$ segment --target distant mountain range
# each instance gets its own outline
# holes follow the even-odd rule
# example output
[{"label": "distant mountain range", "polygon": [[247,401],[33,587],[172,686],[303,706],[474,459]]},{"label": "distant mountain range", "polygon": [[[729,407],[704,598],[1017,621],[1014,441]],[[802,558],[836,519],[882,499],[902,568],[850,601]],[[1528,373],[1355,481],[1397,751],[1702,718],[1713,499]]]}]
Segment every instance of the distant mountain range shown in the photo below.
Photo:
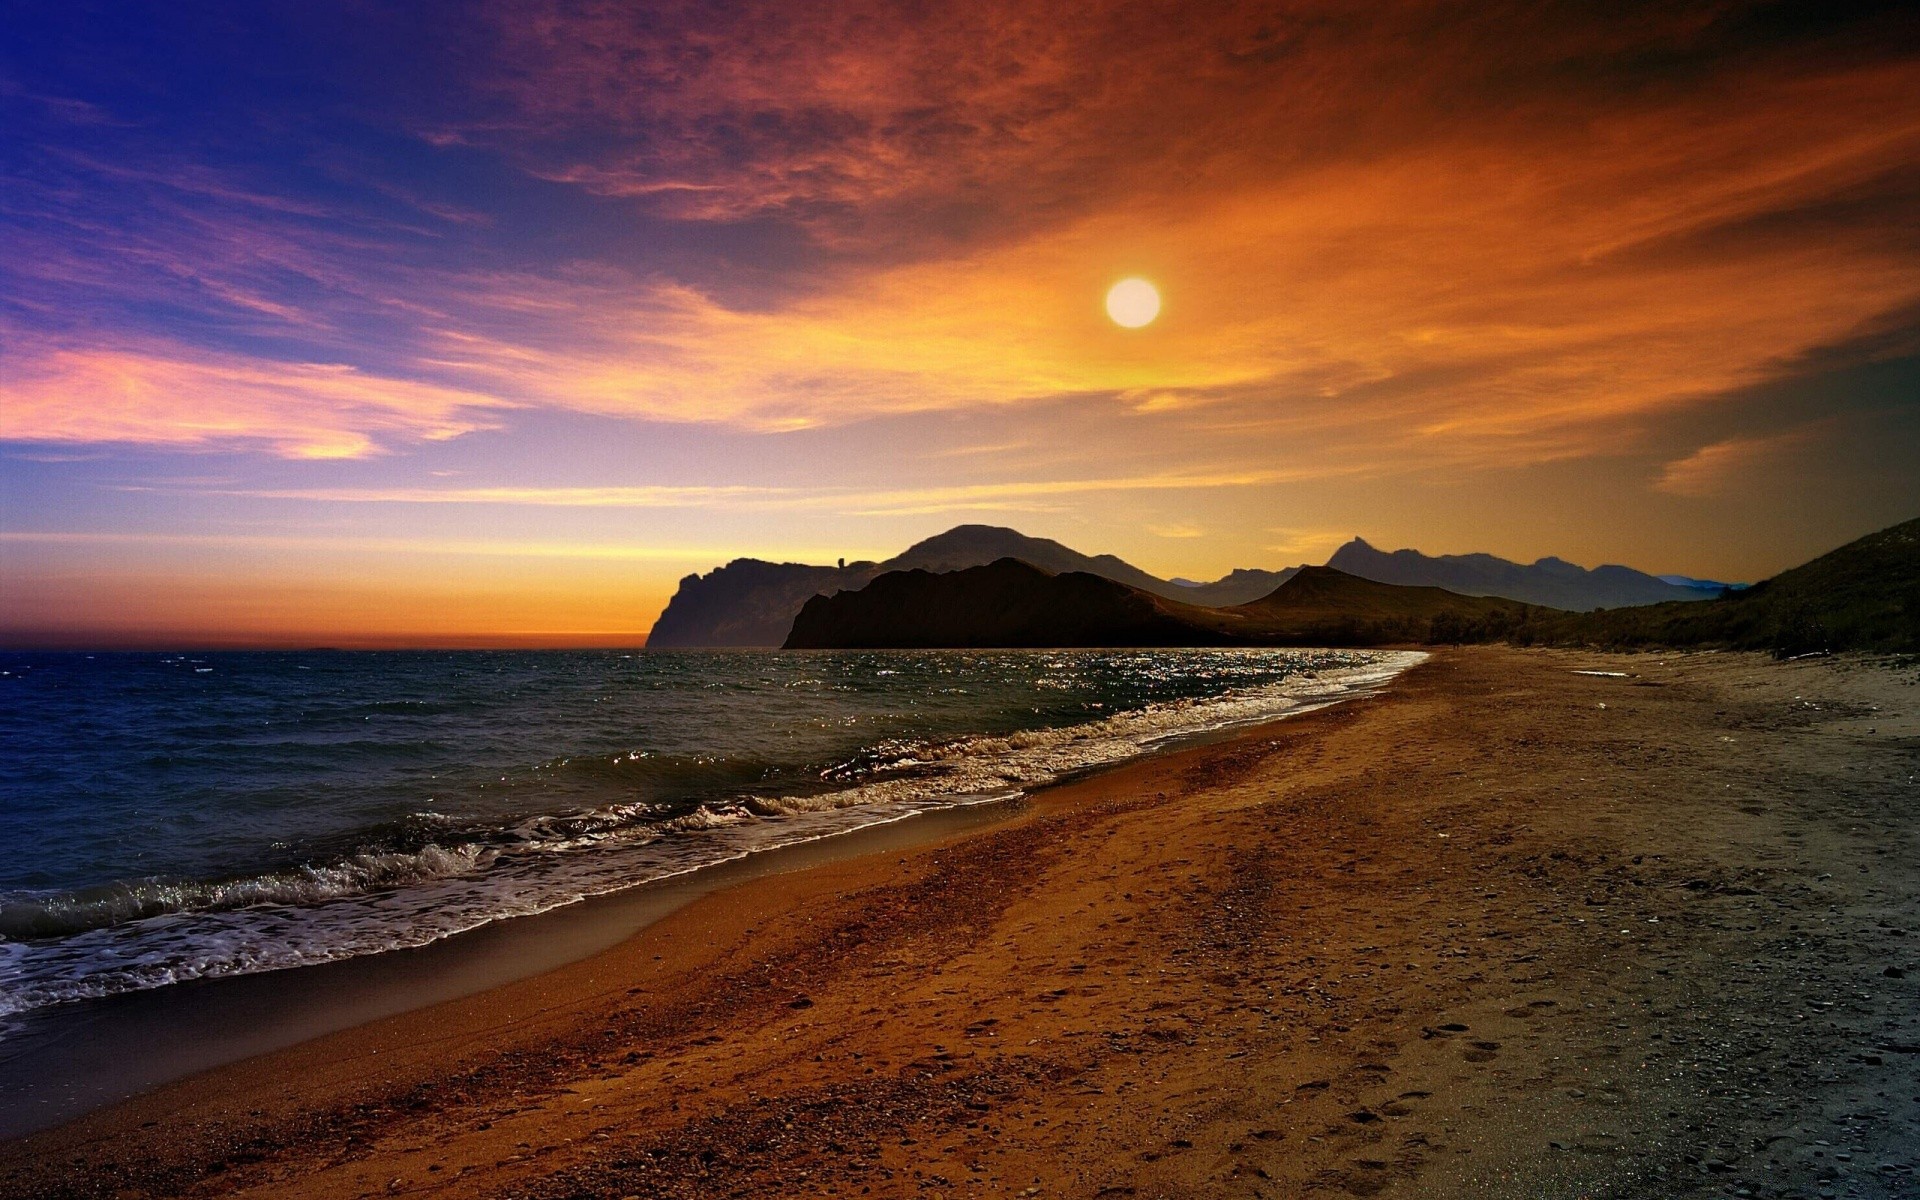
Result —
[{"label": "distant mountain range", "polygon": [[1729,590],[1740,590],[1750,586],[1745,583],[1732,583],[1700,579],[1678,574],[1666,574],[1655,577],[1662,581],[1676,586],[1703,591],[1714,594]]},{"label": "distant mountain range", "polygon": [[1920,652],[1920,518],[1874,533],[1748,588],[1728,592],[1706,603],[1659,605],[1547,617],[1528,629],[1523,640],[1619,647],[1652,646],[1712,646],[1739,649],[1765,649],[1784,654],[1857,649],[1893,652]]},{"label": "distant mountain range", "polygon": [[[918,543],[892,559],[827,566],[739,559],[706,574],[686,576],[647,638],[650,648],[781,646],[803,605],[814,596],[861,588],[891,571],[954,572],[1012,557],[1056,574],[1079,572],[1099,576],[1182,605],[1233,608],[1267,596],[1301,570],[1300,566],[1278,570],[1240,569],[1212,582],[1160,579],[1112,555],[1087,556],[1050,539],[1033,538],[1003,526],[963,525]],[[1493,596],[1576,611],[1671,600],[1699,600],[1718,594],[1719,585],[1676,585],[1625,567],[1605,566],[1589,571],[1551,557],[1526,566],[1485,555],[1430,557],[1408,549],[1384,554],[1357,537],[1338,551],[1328,565],[1359,578],[1404,585],[1441,587],[1460,594]]]},{"label": "distant mountain range", "polygon": [[1555,557],[1542,558],[1527,566],[1486,554],[1429,556],[1413,550],[1381,551],[1358,537],[1339,548],[1326,565],[1357,576],[1385,583],[1441,587],[1461,594],[1499,596],[1541,606],[1576,611],[1712,598],[1728,585],[1689,580],[1683,584],[1657,577],[1624,566],[1605,565],[1589,570]]},{"label": "distant mountain range", "polygon": [[1440,640],[1487,640],[1525,622],[1536,609],[1502,598],[1464,596],[1434,588],[1385,585],[1326,567],[1302,567],[1265,598],[1237,606],[1209,607],[1187,604],[1085,571],[1057,573],[1017,559],[1004,558],[989,564],[943,573],[915,569],[882,574],[864,588],[811,598],[795,619],[786,649],[815,649],[1287,645],[1356,646]]},{"label": "distant mountain range", "polygon": [[1168,597],[1183,602],[1209,607],[1223,607],[1241,604],[1267,595],[1302,569],[1299,565],[1274,571],[1240,568],[1213,582],[1168,581],[1176,586]]}]

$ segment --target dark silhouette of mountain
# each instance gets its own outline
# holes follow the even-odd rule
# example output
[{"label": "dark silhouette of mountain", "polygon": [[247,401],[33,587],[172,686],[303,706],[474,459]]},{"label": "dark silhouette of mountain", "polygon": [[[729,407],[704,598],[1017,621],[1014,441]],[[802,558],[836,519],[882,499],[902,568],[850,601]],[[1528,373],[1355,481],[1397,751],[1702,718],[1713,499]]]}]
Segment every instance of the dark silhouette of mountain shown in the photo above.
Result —
[{"label": "dark silhouette of mountain", "polygon": [[686,576],[647,638],[652,648],[721,647],[772,647],[782,645],[800,608],[813,596],[860,588],[887,571],[919,569],[931,572],[948,572],[984,565],[1010,556],[1057,573],[1086,572],[1162,596],[1200,605],[1230,605],[1254,599],[1269,592],[1288,572],[1237,571],[1221,580],[1190,589],[1151,575],[1112,555],[1087,556],[1050,539],[1033,538],[1002,526],[963,525],[920,542],[883,563],[861,562],[832,567],[738,559],[707,574]]},{"label": "dark silhouette of mountain", "polygon": [[1682,600],[1702,600],[1718,592],[1678,586],[1624,566],[1606,565],[1590,570],[1551,556],[1527,566],[1486,554],[1429,556],[1410,549],[1384,553],[1357,537],[1338,549],[1326,565],[1363,578],[1402,586],[1435,586],[1466,595],[1499,596],[1537,605],[1575,611]]},{"label": "dark silhouette of mountain", "polygon": [[1523,640],[1615,646],[1714,646],[1741,649],[1768,649],[1784,655],[1838,650],[1920,651],[1920,518],[1874,533],[1758,584],[1701,603],[1672,603],[1541,619],[1524,630]]},{"label": "dark silhouette of mountain", "polygon": [[785,644],[788,649],[1294,645],[1365,645],[1442,640],[1481,640],[1502,635],[1529,616],[1529,607],[1504,599],[1462,596],[1434,588],[1403,588],[1362,580],[1328,568],[1302,568],[1271,594],[1250,604],[1211,608],[1187,604],[1087,572],[1056,573],[1017,559],[1005,558],[987,565],[944,573],[915,570],[884,573],[863,589],[813,597],[802,609]]},{"label": "dark silhouette of mountain", "polygon": [[922,541],[881,565],[882,570],[893,571],[918,569],[933,572],[950,572],[985,565],[1003,558],[1015,558],[1054,573],[1085,572],[1157,594],[1177,593],[1181,589],[1109,554],[1090,557],[1051,539],[1030,537],[1010,528],[982,525],[962,525]]},{"label": "dark silhouette of mountain", "polygon": [[681,580],[678,589],[648,635],[649,648],[722,647],[777,647],[785,638],[797,611],[812,596],[865,586],[881,569],[873,562],[857,562],[840,568],[791,563],[775,563],[754,559],[737,559],[704,575],[689,575]]},{"label": "dark silhouette of mountain", "polygon": [[1084,571],[1054,572],[1011,557],[943,574],[920,569],[884,573],[863,589],[809,599],[794,621],[786,648],[1051,647],[1217,645],[1232,641],[1213,625],[1214,611],[1169,600],[1145,590]]}]

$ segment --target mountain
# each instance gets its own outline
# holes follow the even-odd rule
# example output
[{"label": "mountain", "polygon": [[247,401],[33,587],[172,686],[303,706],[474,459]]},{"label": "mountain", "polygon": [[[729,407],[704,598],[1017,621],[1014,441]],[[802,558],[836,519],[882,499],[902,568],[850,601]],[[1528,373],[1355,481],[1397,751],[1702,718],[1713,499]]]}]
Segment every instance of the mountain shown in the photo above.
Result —
[{"label": "mountain", "polygon": [[1655,577],[1661,581],[1672,585],[1706,593],[1709,598],[1728,590],[1742,590],[1750,585],[1743,583],[1733,583],[1701,579],[1675,574],[1664,574]]},{"label": "mountain", "polygon": [[883,573],[863,589],[810,599],[795,619],[786,649],[1284,645],[1368,645],[1431,640],[1486,640],[1528,619],[1528,606],[1500,599],[1462,596],[1434,588],[1403,588],[1362,580],[1328,568],[1302,568],[1267,597],[1245,605],[1212,608],[1187,604],[1084,571],[1058,573],[1010,557],[986,565],[946,573],[912,570]]},{"label": "mountain", "polygon": [[1083,570],[1058,573],[1012,558],[1002,558],[989,564],[943,573],[917,569],[885,573],[862,589],[809,599],[796,618],[785,648],[1054,647],[1193,645],[1225,645],[1234,640],[1214,626],[1215,611],[1178,602]]},{"label": "mountain", "polygon": [[[1587,570],[1551,557],[1526,567],[1487,555],[1430,557],[1411,551],[1384,554],[1358,539],[1341,548],[1328,565],[1276,572],[1238,571],[1209,585],[1157,579],[1110,555],[1086,556],[1052,541],[988,526],[962,526],[918,544],[891,560],[824,567],[740,559],[705,576],[687,576],[648,642],[654,646],[1199,645],[1341,645],[1492,640],[1602,645],[1727,646],[1793,653],[1823,649],[1920,650],[1920,519],[1884,530],[1750,588],[1721,592],[1723,585],[1690,579],[1684,587],[1619,566]],[[1464,575],[1459,587],[1378,579],[1383,572]],[[1609,611],[1550,611],[1518,601],[1545,593],[1582,608],[1608,603]],[[1663,602],[1626,607],[1650,583],[1668,590]],[[1522,596],[1484,591],[1490,581]]]},{"label": "mountain", "polygon": [[950,572],[984,565],[1003,558],[1015,558],[1053,573],[1086,572],[1157,594],[1172,594],[1183,590],[1112,555],[1087,556],[1051,539],[1030,537],[1010,528],[981,525],[962,525],[915,544],[880,566],[883,571],[922,570],[930,572]]},{"label": "mountain", "polygon": [[739,558],[704,575],[693,574],[681,579],[678,589],[648,635],[649,648],[778,646],[785,638],[796,614],[810,597],[863,586],[882,570],[875,562],[860,562],[837,568]]},{"label": "mountain", "polygon": [[1920,652],[1920,518],[1874,533],[1765,581],[1705,602],[1660,604],[1646,607],[1545,618],[1529,626],[1526,640],[1613,646],[1712,646],[1739,649],[1767,649],[1783,654],[1846,650]]},{"label": "mountain", "polygon": [[686,576],[647,638],[649,648],[725,647],[772,647],[782,645],[800,608],[813,596],[860,588],[886,572],[908,570],[951,572],[1013,557],[1055,573],[1084,572],[1123,583],[1155,595],[1201,605],[1232,605],[1265,595],[1290,572],[1236,571],[1221,580],[1189,588],[1151,575],[1112,555],[1087,556],[1050,539],[1033,538],[1002,526],[963,525],[919,542],[884,563],[858,562],[835,567],[738,559],[707,574]]},{"label": "mountain", "polygon": [[1183,602],[1212,607],[1224,607],[1247,603],[1265,596],[1294,576],[1302,567],[1290,567],[1277,571],[1239,568],[1218,580],[1208,583],[1177,581],[1181,587],[1169,597]]},{"label": "mountain", "polygon": [[1703,600],[1718,592],[1677,585],[1623,566],[1606,565],[1590,570],[1551,556],[1527,566],[1486,554],[1429,556],[1413,550],[1381,551],[1357,537],[1338,549],[1326,565],[1365,579],[1406,586],[1435,586],[1466,595],[1498,596],[1547,607],[1577,611],[1684,600]]}]

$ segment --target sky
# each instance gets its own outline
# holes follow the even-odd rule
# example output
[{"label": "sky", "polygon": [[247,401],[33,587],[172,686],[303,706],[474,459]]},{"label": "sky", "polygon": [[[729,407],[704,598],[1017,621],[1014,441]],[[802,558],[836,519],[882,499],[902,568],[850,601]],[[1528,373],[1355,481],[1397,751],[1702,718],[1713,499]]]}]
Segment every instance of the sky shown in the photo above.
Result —
[{"label": "sky", "polygon": [[[803,561],[879,558],[962,521],[1008,525],[1175,577],[1320,561],[1343,541],[1757,580],[1920,510],[1920,17],[1909,5],[1692,3],[894,4],[744,0],[732,3],[0,2],[0,645],[637,645],[681,577],[741,556]],[[1107,318],[1106,289],[1133,276],[1158,288],[1160,317],[1135,330]]]}]

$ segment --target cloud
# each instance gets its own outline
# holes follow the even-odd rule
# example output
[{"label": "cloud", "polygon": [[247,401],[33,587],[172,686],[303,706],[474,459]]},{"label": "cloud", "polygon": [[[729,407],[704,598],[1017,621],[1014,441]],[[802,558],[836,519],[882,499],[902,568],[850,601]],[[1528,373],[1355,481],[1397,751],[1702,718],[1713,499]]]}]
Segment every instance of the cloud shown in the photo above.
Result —
[{"label": "cloud", "polygon": [[[33,176],[8,183],[22,231],[3,273],[26,349],[10,354],[4,435],[22,440],[255,446],[277,454],[346,456],[501,425],[510,410],[554,410],[775,434],[931,412],[1058,412],[1063,402],[1111,415],[1109,439],[1182,446],[1170,472],[1252,461],[1327,471],[1485,469],[1634,450],[1649,421],[1765,380],[1920,299],[1920,265],[1909,235],[1920,142],[1920,66],[1868,18],[1814,17],[1783,39],[1739,3],[1701,14],[1648,5],[1604,16],[1565,6],[1447,14],[1419,4],[1382,6],[1362,20],[1338,4],[1141,6],[802,4],[652,5],[493,3],[452,38],[430,94],[390,79],[364,80],[353,118],[426,137],[431,164],[385,162],[338,127],[325,188],[291,170],[239,169],[113,124],[83,150],[48,140]],[[1159,283],[1167,308],[1147,331],[1114,330],[1098,300],[1115,276],[1138,273]],[[965,497],[976,506],[1053,503],[1033,493]],[[471,183],[454,198],[422,187],[439,170]]]},{"label": "cloud", "polygon": [[723,507],[734,509],[816,510],[859,515],[903,515],[971,509],[1033,509],[1054,498],[1109,493],[1188,491],[1253,487],[1322,476],[1322,471],[1270,471],[1174,473],[1068,479],[1038,479],[900,488],[866,489],[824,484],[816,486],[710,485],[564,486],[246,488],[166,483],[123,485],[121,490],[342,504],[477,505],[612,509]]},{"label": "cloud", "polygon": [[1328,528],[1271,528],[1265,531],[1272,538],[1263,546],[1266,550],[1282,556],[1287,562],[1323,562],[1336,549],[1354,536],[1353,531]]},{"label": "cloud", "polygon": [[1697,499],[1723,495],[1747,483],[1779,483],[1778,476],[1794,456],[1814,440],[1817,430],[1805,428],[1772,435],[1730,438],[1703,446],[1687,456],[1667,463],[1654,484],[1655,490],[1675,496]]},{"label": "cloud", "polygon": [[[1842,153],[1856,141],[1834,118],[1859,109],[1861,80],[1878,72],[1883,86],[1912,76],[1899,15],[1867,7],[1800,19],[1786,31],[1759,4],[1726,3],[1709,12],[1644,2],[1601,10],[1507,5],[1467,12],[1418,3],[1372,5],[1364,17],[1337,3],[1174,5],[1083,2],[1041,7],[999,0],[934,9],[860,0],[838,3],[749,0],[722,8],[688,2],[636,7],[610,0],[507,0],[487,6],[461,47],[480,68],[467,82],[479,100],[467,114],[448,108],[434,135],[492,147],[534,174],[689,222],[785,222],[852,256],[922,257],[1021,237],[1141,198],[1164,200],[1279,184],[1338,162],[1391,161],[1411,147],[1453,140],[1508,147],[1512,158],[1484,183],[1550,182],[1569,159],[1596,154],[1652,188],[1590,195],[1620,211],[1622,240],[1668,219],[1660,174],[1683,165],[1675,139],[1694,141],[1687,157],[1704,172],[1778,175],[1722,133],[1788,91],[1801,94],[1782,131],[1819,123]],[[1870,139],[1901,119],[1883,107],[1851,130]]]},{"label": "cloud", "polygon": [[[429,357],[504,392],[612,414],[783,431],[911,412],[1116,396],[1135,412],[1234,428],[1284,453],[1289,436],[1311,429],[1390,458],[1497,464],[1622,451],[1642,416],[1691,406],[1752,383],[1920,298],[1920,266],[1899,240],[1907,192],[1880,184],[1920,160],[1920,122],[1900,100],[1920,85],[1914,62],[1837,60],[1806,39],[1792,62],[1744,33],[1652,19],[1630,32],[1571,22],[1539,31],[1542,59],[1579,66],[1532,77],[1477,27],[1414,38],[1405,9],[1362,31],[1311,8],[1278,18],[1230,8],[1167,26],[1098,6],[1063,40],[1057,20],[982,9],[901,27],[898,15],[856,8],[707,27],[693,9],[639,25],[617,8],[589,5],[523,27],[508,92],[527,124],[502,128],[513,146],[547,144],[524,129],[600,128],[605,161],[572,182],[604,192],[623,170],[689,222],[769,218],[854,250],[770,305],[730,306],[698,286],[597,275],[502,277],[469,289],[476,306]],[[1143,335],[1120,335],[1099,315],[1098,296],[1115,275],[1149,274],[1167,297],[1166,315]],[[1663,45],[1677,76],[1657,92],[1599,95],[1579,73]],[[996,220],[959,238],[929,215],[938,197],[974,194]],[[1847,197],[1847,220],[1808,239],[1778,232]],[[1339,143],[1324,136],[1362,107],[1387,126]],[[1458,120],[1438,126],[1422,111],[1436,89],[1459,101]],[[952,81],[919,67],[964,58]],[[1543,101],[1515,114],[1515,88]],[[1741,50],[1717,62],[1716,38]],[[480,311],[504,298],[515,316]]]},{"label": "cloud", "polygon": [[[344,503],[472,505],[476,504],[592,508],[670,508],[715,505],[734,501],[771,499],[789,496],[794,489],[753,486],[648,486],[564,487],[493,486],[465,488],[400,487],[396,488],[229,488],[189,489],[197,494],[241,496],[246,498]],[[164,486],[134,485],[124,490],[151,491],[182,490]]]},{"label": "cloud", "polygon": [[14,344],[0,386],[0,440],[63,443],[132,443],[189,448],[253,443],[288,458],[356,458],[377,452],[386,441],[443,440],[492,425],[500,400],[477,393],[410,380],[376,377],[347,365],[328,363],[276,363],[167,345],[81,348]]},{"label": "cloud", "polygon": [[[738,546],[669,546],[610,543],[532,541],[489,538],[441,538],[215,533],[173,534],[169,533],[36,530],[32,531],[0,530],[0,544],[55,547],[123,546],[165,550],[287,551],[299,554],[364,554],[409,557],[549,558],[638,562],[693,563],[722,562],[751,552]],[[832,557],[828,550],[816,550],[814,558]]]},{"label": "cloud", "polygon": [[[1593,452],[1600,428],[1637,415],[1687,406],[1769,377],[1790,361],[1920,297],[1920,266],[1870,238],[1798,244],[1769,239],[1705,252],[1687,242],[1700,223],[1796,203],[1835,152],[1757,123],[1737,131],[1756,150],[1772,139],[1765,179],[1687,171],[1685,146],[1659,148],[1674,161],[1661,212],[1642,204],[1625,243],[1617,204],[1622,172],[1605,159],[1562,162],[1554,184],[1510,176],[1514,148],[1455,144],[1303,174],[1283,187],[1225,188],[1163,208],[1118,208],[978,252],[855,272],[770,309],[733,309],[686,285],[595,275],[478,278],[459,290],[472,300],[437,299],[464,320],[428,331],[420,364],[496,394],[610,415],[777,431],[840,424],[888,414],[1028,404],[1063,396],[1116,397],[1139,414],[1186,414],[1195,424],[1228,421],[1269,442],[1301,428],[1334,429],[1386,450],[1418,440],[1427,455],[1454,445],[1483,461]],[[1118,332],[1100,313],[1097,300],[1110,278],[1140,262],[1162,287],[1166,314],[1141,335]],[[1883,139],[1858,148],[1862,172],[1905,150]],[[1648,147],[1656,130],[1633,132]]]}]

